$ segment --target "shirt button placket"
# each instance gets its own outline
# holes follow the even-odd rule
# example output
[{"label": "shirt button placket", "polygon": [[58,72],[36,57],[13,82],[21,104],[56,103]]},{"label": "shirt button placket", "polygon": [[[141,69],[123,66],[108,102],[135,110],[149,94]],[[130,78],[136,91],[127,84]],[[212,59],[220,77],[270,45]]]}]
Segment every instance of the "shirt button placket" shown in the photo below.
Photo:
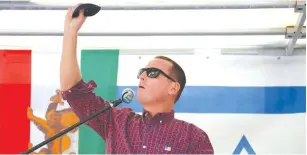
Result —
[{"label": "shirt button placket", "polygon": [[148,152],[144,150],[145,149],[148,147],[146,145],[148,141],[148,129],[152,121],[152,117],[151,119],[146,118],[146,121],[144,122],[145,124],[143,132],[143,143],[142,148],[143,148],[144,152],[142,151],[141,150],[141,154]]}]

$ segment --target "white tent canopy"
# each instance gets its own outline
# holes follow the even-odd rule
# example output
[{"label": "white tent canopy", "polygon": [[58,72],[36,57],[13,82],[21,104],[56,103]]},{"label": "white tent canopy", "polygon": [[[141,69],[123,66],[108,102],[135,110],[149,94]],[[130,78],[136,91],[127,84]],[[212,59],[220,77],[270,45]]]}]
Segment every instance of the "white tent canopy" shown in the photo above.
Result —
[{"label": "white tent canopy", "polygon": [[[97,4],[103,7],[116,7],[122,9],[116,10],[102,10],[95,16],[88,18],[86,22],[80,31],[80,34],[87,33],[92,36],[81,36],[80,47],[94,48],[98,47],[107,48],[196,48],[237,48],[241,47],[280,48],[287,48],[292,39],[286,37],[287,31],[287,26],[294,26],[294,31],[303,13],[295,12],[295,7],[302,3],[301,1],[259,1],[255,0],[233,1],[228,0],[220,1],[185,1],[181,0],[171,1],[155,0],[143,1],[138,0],[114,1],[101,0],[97,1],[79,1],[79,3],[92,3]],[[18,46],[44,47],[51,43],[61,44],[61,40],[60,36],[63,31],[63,23],[66,11],[65,7],[58,10],[50,10],[64,5],[69,6],[75,5],[77,1],[48,1],[41,0],[37,1],[29,1],[46,7],[40,10],[25,10],[30,8],[35,9],[35,5],[25,5],[27,1],[17,4],[0,3],[0,8],[5,9],[0,11],[1,24],[0,25],[0,46],[16,46],[16,39],[20,40]],[[170,7],[191,6],[206,6],[211,9],[198,9],[186,10],[180,9],[166,10],[125,10],[124,7],[157,7],[166,6]],[[202,33],[205,35],[189,36],[133,36],[144,32],[149,33],[159,33],[163,35],[165,33]],[[214,6],[234,7],[235,6],[240,7],[247,6],[251,9],[213,9]],[[292,41],[299,47],[305,48],[306,38],[300,39]],[[224,36],[222,32],[239,32],[242,31],[246,33],[242,34]],[[30,36],[39,33],[43,33],[46,37],[38,37]],[[131,36],[122,36],[123,33],[132,33]],[[108,36],[116,33],[118,36]],[[305,18],[302,24],[306,25]],[[252,35],[247,35],[247,33],[255,33]],[[47,6],[51,7],[47,11]],[[254,8],[263,6],[264,8]],[[214,32],[219,34],[209,34]],[[27,40],[31,39],[32,43]],[[24,35],[28,36],[20,37]]]}]

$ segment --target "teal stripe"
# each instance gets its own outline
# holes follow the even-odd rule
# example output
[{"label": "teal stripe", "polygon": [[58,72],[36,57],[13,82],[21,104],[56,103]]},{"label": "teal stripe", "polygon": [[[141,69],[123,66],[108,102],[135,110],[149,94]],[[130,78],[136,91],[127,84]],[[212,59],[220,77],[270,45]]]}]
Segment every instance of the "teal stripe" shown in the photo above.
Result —
[{"label": "teal stripe", "polygon": [[[118,60],[119,50],[81,50],[81,70],[83,78],[86,81],[93,80],[97,83],[98,87],[95,91],[96,94],[107,100],[112,100],[116,97],[117,85],[117,80]],[[105,154],[105,143],[103,139],[93,130],[87,126],[81,125],[79,132],[79,154]]]}]

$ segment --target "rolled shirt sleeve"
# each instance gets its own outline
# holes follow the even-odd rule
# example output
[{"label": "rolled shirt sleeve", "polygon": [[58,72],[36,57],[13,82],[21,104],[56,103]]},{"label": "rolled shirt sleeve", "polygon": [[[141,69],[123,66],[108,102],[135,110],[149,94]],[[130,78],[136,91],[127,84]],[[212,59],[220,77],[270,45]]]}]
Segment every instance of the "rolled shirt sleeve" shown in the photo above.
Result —
[{"label": "rolled shirt sleeve", "polygon": [[[70,89],[62,92],[63,99],[67,101],[70,106],[79,118],[81,120],[85,119],[92,114],[101,109],[107,106],[109,106],[109,102],[106,101],[99,96],[98,96],[93,92],[97,87],[96,83],[92,80],[87,83],[82,79],[75,85]],[[107,138],[109,131],[112,131],[112,128],[114,128],[114,124],[119,123],[117,119],[118,116],[128,115],[132,110],[127,108],[121,109],[117,108],[113,108],[108,110],[94,118],[90,120],[85,123],[87,125],[97,132],[104,140]]]}]

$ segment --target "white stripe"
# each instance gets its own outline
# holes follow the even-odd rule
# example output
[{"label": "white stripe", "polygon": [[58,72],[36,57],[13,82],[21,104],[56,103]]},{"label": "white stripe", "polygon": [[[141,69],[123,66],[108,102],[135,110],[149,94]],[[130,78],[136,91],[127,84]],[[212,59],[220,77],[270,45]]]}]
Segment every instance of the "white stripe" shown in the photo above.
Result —
[{"label": "white stripe", "polygon": [[[31,85],[32,83],[31,94],[31,107],[33,110],[34,115],[43,119],[47,119],[45,117],[46,111],[50,103],[50,97],[56,94],[55,90],[60,88],[59,77],[60,69],[59,71],[60,64],[61,52],[55,53],[50,53],[43,51],[33,51],[32,56],[32,77]],[[31,123],[30,129],[30,140],[33,145],[36,145],[41,142],[45,140],[45,135],[38,129],[34,123]],[[78,153],[78,132],[73,134],[71,144],[72,147],[67,151],[73,151]],[[57,111],[65,108],[69,108],[68,103],[67,105],[66,101],[64,105],[58,105]],[[80,56],[78,57],[80,62]],[[39,151],[40,149],[36,150]],[[80,52],[78,54],[80,55]]]},{"label": "white stripe", "polygon": [[243,135],[245,135],[251,146],[256,153],[257,154],[305,154],[306,146],[306,140],[305,142],[306,132],[305,125],[306,118],[305,114],[282,115],[246,114],[196,114],[176,113],[175,117],[192,123],[204,130],[208,135],[214,148],[216,154],[232,154]]},{"label": "white stripe", "polygon": [[[277,57],[267,56],[212,56],[208,58],[203,55],[168,55],[180,64],[184,70],[187,78],[187,85],[192,86],[306,86],[306,60],[305,56],[301,56],[281,57],[279,60]],[[154,56],[150,55],[120,55],[119,57],[118,80],[117,85],[122,86],[134,86],[138,85],[137,73],[140,68],[145,66]]]}]

